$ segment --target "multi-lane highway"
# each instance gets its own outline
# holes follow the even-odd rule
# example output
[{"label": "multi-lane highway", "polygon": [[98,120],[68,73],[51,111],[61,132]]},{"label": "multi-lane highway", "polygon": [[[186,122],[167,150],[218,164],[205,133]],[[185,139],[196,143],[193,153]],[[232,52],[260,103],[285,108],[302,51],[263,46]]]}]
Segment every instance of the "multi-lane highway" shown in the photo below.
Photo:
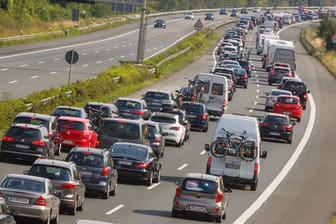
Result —
[{"label": "multi-lane highway", "polygon": [[[296,41],[297,72],[307,83],[312,96],[300,122],[295,127],[293,143],[289,144],[268,141],[262,143],[262,150],[268,150],[268,158],[261,161],[261,175],[257,191],[234,188],[233,192],[229,194],[229,207],[225,223],[300,223],[327,223],[334,208],[336,209],[334,184],[336,165],[333,161],[336,153],[332,146],[336,144],[334,128],[336,121],[333,117],[336,109],[336,102],[332,97],[336,95],[335,80],[315,59],[308,55],[299,42],[299,32],[302,27],[309,24],[303,24],[290,27],[281,33],[281,38]],[[165,155],[162,160],[163,165],[161,183],[148,187],[134,183],[120,183],[117,195],[108,200],[92,197],[86,198],[84,212],[78,212],[76,217],[101,220],[124,224],[133,223],[208,223],[204,220],[193,220],[181,218],[172,218],[170,214],[175,187],[174,182],[189,172],[204,172],[207,158],[207,154],[203,151],[203,145],[209,142],[217,120],[212,120],[208,133],[198,132],[193,132],[189,141],[181,148],[167,146]],[[272,88],[267,83],[267,74],[261,70],[260,57],[254,54],[255,39],[253,34],[249,34],[247,45],[253,46],[251,58],[256,68],[256,72],[251,76],[248,89],[238,88],[229,106],[229,113],[239,113],[254,116],[261,116],[264,112],[265,93]],[[208,72],[214,66],[213,47],[197,61],[150,88],[174,90],[187,83],[187,78],[191,78],[198,72]],[[171,35],[158,35],[153,42],[160,43],[174,42],[174,40],[167,41],[173,36],[177,39],[185,34],[180,30],[186,30],[186,24],[191,21],[177,20],[168,25],[167,30],[152,30],[156,33],[167,32],[171,26],[180,31]],[[8,173],[19,173],[30,166],[24,164],[0,163],[1,178]],[[70,223],[76,218],[68,215],[62,215],[59,222],[65,224]],[[93,56],[85,64],[97,66]],[[144,90],[131,95],[135,97],[140,97]],[[146,49],[153,49],[153,45],[148,44]],[[94,53],[94,46],[89,52]],[[26,60],[34,57],[25,56]]]}]

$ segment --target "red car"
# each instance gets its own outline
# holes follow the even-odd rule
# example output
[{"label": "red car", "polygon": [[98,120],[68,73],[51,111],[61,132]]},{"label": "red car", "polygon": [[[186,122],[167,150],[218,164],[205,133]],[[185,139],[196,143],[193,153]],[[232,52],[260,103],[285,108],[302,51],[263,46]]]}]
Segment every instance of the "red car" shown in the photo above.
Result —
[{"label": "red car", "polygon": [[62,116],[57,119],[57,129],[58,137],[57,142],[60,146],[60,148],[69,150],[76,146],[85,147],[89,147],[96,148],[98,134],[94,131],[89,120],[87,119],[75,117]]},{"label": "red car", "polygon": [[296,96],[280,95],[275,103],[273,107],[273,112],[276,113],[288,115],[290,118],[294,118],[297,119],[298,122],[300,122],[302,114],[302,106],[300,102],[300,98]]}]

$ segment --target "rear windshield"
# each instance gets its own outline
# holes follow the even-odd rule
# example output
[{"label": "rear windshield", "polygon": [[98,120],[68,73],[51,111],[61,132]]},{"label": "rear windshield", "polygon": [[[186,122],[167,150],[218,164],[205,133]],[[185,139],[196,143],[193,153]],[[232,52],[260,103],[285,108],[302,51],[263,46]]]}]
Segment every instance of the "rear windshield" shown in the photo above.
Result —
[{"label": "rear windshield", "polygon": [[291,95],[291,93],[290,92],[276,91],[272,91],[271,94],[272,96],[287,95]]},{"label": "rear windshield", "polygon": [[288,125],[289,123],[288,119],[286,117],[276,116],[268,115],[270,116],[266,116],[264,122],[271,124],[278,125]]},{"label": "rear windshield", "polygon": [[147,98],[151,98],[165,100],[169,100],[169,94],[165,93],[157,92],[147,92],[145,96]]},{"label": "rear windshield", "polygon": [[286,68],[275,68],[274,71],[280,73],[287,73],[290,71]]},{"label": "rear windshield", "polygon": [[68,108],[59,108],[52,114],[55,116],[68,116],[77,117],[81,117],[81,114],[79,110],[75,110]]},{"label": "rear windshield", "polygon": [[156,127],[151,125],[147,125],[148,131],[148,133],[154,134],[158,134],[158,131]]},{"label": "rear windshield", "polygon": [[125,122],[112,121],[110,122],[106,122],[104,123],[103,128],[100,134],[104,136],[121,138],[124,139],[139,139],[140,135],[140,131],[139,124],[137,124]]},{"label": "rear windshield", "polygon": [[68,158],[67,161],[71,161],[77,164],[78,165],[82,166],[84,165],[90,167],[96,167],[100,168],[104,167],[103,156],[101,155],[93,154],[89,152],[78,152],[76,153],[71,153]]},{"label": "rear windshield", "polygon": [[141,104],[139,102],[124,100],[119,100],[116,102],[116,106],[121,109],[141,109]]},{"label": "rear windshield", "polygon": [[6,135],[9,136],[17,137],[21,138],[34,139],[40,139],[42,138],[41,133],[39,130],[25,127],[11,127],[7,133]]},{"label": "rear windshield", "polygon": [[132,145],[118,144],[117,145],[113,145],[110,150],[110,151],[112,155],[117,154],[121,154],[133,156],[138,157],[144,159],[147,157],[147,151],[148,151],[146,147],[136,146]]},{"label": "rear windshield", "polygon": [[49,129],[48,124],[49,126],[49,124],[48,120],[44,120],[37,117],[20,117],[20,116],[15,118],[14,123],[22,123],[27,124],[42,125],[47,128]]},{"label": "rear windshield", "polygon": [[72,130],[77,130],[84,131],[85,129],[85,124],[82,122],[74,121],[62,120],[58,120],[57,123],[57,129],[62,131],[63,130],[71,129]]},{"label": "rear windshield", "polygon": [[299,92],[303,92],[307,90],[306,89],[304,83],[297,82],[293,82],[287,81],[284,85],[284,89],[287,90]]},{"label": "rear windshield", "polygon": [[223,84],[217,83],[213,83],[211,93],[213,95],[223,95],[223,90],[224,92],[223,88],[224,90]]},{"label": "rear windshield", "polygon": [[286,97],[279,97],[278,100],[278,102],[289,104],[296,104],[298,103],[298,99],[294,98]]},{"label": "rear windshield", "polygon": [[182,104],[182,109],[186,111],[187,114],[193,113],[194,114],[203,114],[203,107],[201,105],[193,104]]},{"label": "rear windshield", "polygon": [[57,180],[61,180],[70,181],[71,179],[71,174],[69,169],[67,168],[54,166],[42,165],[36,164],[38,165],[33,165],[29,172],[29,175],[37,176]]},{"label": "rear windshield", "polygon": [[154,116],[150,119],[153,121],[163,123],[167,123],[172,124],[176,123],[176,120],[173,118],[157,116]]},{"label": "rear windshield", "polygon": [[9,177],[8,179],[7,177],[1,185],[2,188],[16,189],[20,190],[31,191],[41,193],[45,193],[45,186],[44,182],[28,179],[21,178]]},{"label": "rear windshield", "polygon": [[207,180],[194,179],[188,178],[189,179],[185,179],[182,186],[184,191],[191,191],[205,193],[211,194],[215,194],[217,191],[218,186],[216,182],[214,182]]}]

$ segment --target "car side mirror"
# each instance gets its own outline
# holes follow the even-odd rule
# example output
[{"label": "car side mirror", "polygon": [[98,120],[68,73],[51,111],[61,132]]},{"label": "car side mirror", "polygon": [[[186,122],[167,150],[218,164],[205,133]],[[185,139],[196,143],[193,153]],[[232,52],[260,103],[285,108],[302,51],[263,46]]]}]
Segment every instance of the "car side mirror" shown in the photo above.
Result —
[{"label": "car side mirror", "polygon": [[261,156],[260,154],[260,158],[262,158],[266,159],[267,157],[267,151],[262,151]]},{"label": "car side mirror", "polygon": [[209,144],[205,144],[204,146],[204,150],[208,152],[210,151],[210,145]]},{"label": "car side mirror", "polygon": [[25,170],[24,169],[23,174],[28,175],[29,174],[29,170]]}]

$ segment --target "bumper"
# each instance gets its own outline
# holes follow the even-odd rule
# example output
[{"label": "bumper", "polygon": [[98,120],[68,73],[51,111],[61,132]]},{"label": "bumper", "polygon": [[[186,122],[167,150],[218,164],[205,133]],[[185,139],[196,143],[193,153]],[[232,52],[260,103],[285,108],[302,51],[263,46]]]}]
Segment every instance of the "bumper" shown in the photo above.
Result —
[{"label": "bumper", "polygon": [[108,182],[106,179],[106,182],[102,181],[101,181],[98,183],[85,183],[84,181],[84,184],[86,188],[86,192],[106,192]]},{"label": "bumper", "polygon": [[9,209],[17,211],[19,219],[20,218],[27,218],[34,219],[42,221],[46,221],[47,220],[50,213],[50,211],[48,207],[36,206],[14,206],[9,205]]},{"label": "bumper", "polygon": [[247,179],[238,177],[233,177],[224,175],[223,178],[224,178],[224,182],[229,185],[230,184],[246,185],[250,185],[255,183],[257,182],[257,178],[255,176],[251,179]]},{"label": "bumper", "polygon": [[129,180],[133,179],[140,180],[147,180],[149,175],[147,170],[135,170],[121,169],[117,169],[118,171],[118,177],[120,178],[124,178]]},{"label": "bumper", "polygon": [[191,129],[198,129],[203,130],[207,128],[208,126],[208,122],[190,122],[191,124]]}]

